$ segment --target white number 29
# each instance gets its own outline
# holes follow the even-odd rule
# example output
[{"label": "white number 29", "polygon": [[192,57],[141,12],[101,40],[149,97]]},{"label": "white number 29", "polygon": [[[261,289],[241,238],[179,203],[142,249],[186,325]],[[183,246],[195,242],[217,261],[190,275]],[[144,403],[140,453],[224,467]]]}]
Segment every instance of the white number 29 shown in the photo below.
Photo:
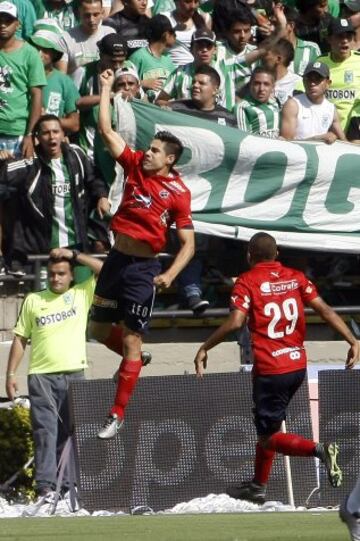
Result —
[{"label": "white number 29", "polygon": [[[285,334],[289,335],[293,333],[298,319],[298,308],[296,300],[293,298],[285,299],[281,306],[274,302],[271,302],[265,305],[264,310],[264,314],[268,317],[272,318],[268,326],[268,336],[271,338],[276,339],[284,337]],[[283,317],[290,323],[285,327],[285,331],[276,331],[276,326]]]}]

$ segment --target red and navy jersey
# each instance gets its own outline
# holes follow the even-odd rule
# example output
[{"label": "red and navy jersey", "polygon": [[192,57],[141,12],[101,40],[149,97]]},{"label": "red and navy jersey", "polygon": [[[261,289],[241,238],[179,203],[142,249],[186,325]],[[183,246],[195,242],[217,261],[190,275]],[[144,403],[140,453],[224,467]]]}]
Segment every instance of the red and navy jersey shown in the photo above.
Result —
[{"label": "red and navy jersey", "polygon": [[142,164],[144,152],[140,151],[134,152],[127,145],[117,160],[124,169],[125,187],[122,201],[111,222],[111,229],[116,233],[123,233],[135,239],[148,243],[154,252],[158,253],[165,246],[168,229],[173,222],[178,229],[192,228],[191,207],[191,196],[190,192],[176,172],[167,177],[156,175],[147,176],[143,171]]},{"label": "red and navy jersey", "polygon": [[249,316],[249,327],[252,337],[254,360],[254,373],[258,375],[281,374],[306,368],[306,353],[304,348],[305,330],[305,322],[304,305],[318,296],[316,288],[301,271],[286,267],[277,261],[258,263],[249,271],[239,276],[234,286],[231,297],[231,309],[239,309]]}]

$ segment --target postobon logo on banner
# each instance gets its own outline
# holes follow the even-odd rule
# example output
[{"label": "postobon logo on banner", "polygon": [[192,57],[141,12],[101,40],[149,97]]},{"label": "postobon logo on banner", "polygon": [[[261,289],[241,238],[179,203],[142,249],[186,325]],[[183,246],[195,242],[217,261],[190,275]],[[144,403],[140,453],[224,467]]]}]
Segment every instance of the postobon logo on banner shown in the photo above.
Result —
[{"label": "postobon logo on banner", "polygon": [[305,143],[295,143],[252,136],[238,130],[138,102],[131,105],[116,101],[119,131],[132,129],[131,138],[135,140],[138,148],[146,148],[156,131],[167,130],[180,138],[186,148],[178,168],[185,182],[192,193],[192,208],[196,229],[203,232],[247,240],[256,230],[266,230],[273,233],[281,244],[302,248],[360,253],[360,149],[356,145],[338,142],[332,145]]}]

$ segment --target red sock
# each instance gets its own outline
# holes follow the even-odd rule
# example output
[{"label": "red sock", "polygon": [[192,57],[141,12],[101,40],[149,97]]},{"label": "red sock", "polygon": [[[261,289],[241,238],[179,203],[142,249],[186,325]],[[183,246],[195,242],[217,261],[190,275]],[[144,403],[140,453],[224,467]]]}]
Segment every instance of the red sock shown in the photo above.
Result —
[{"label": "red sock", "polygon": [[306,439],[301,436],[295,434],[287,433],[277,432],[270,437],[267,441],[267,448],[285,455],[294,456],[314,456],[314,452],[316,447],[316,443],[314,441]]},{"label": "red sock", "polygon": [[256,445],[255,470],[254,481],[259,484],[267,484],[270,474],[273,462],[275,455],[275,451],[270,449],[266,449],[258,443]]},{"label": "red sock", "polygon": [[120,366],[117,388],[114,403],[114,405],[111,410],[111,414],[116,413],[119,417],[123,418],[125,408],[132,394],[137,382],[142,366],[142,360],[130,361],[124,358]]},{"label": "red sock", "polygon": [[117,325],[112,325],[110,333],[108,337],[104,343],[109,349],[122,356],[123,356],[123,330],[121,326]]}]

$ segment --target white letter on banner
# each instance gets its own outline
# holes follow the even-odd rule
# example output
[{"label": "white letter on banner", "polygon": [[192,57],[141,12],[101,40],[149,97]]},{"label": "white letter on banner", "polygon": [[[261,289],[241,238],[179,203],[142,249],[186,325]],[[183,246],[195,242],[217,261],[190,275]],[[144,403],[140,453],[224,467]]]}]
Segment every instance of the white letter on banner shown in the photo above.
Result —
[{"label": "white letter on banner", "polygon": [[191,158],[189,162],[177,168],[186,185],[191,192],[192,200],[191,209],[197,212],[203,210],[205,207],[212,189],[211,183],[199,174],[208,172],[220,166],[224,158],[225,151],[223,142],[220,136],[210,130],[186,126],[162,125],[156,124],[155,131],[167,130],[180,139],[184,146],[190,149],[192,154]]},{"label": "white letter on banner", "polygon": [[[352,164],[354,177],[358,177],[359,171],[358,166],[360,162],[360,155],[359,151],[343,144],[335,144],[330,147],[327,145],[322,145],[316,148],[318,154],[319,160],[318,174],[314,181],[310,190],[304,211],[303,217],[305,222],[311,227],[326,231],[350,232],[359,230],[360,216],[360,189],[355,187],[349,189],[348,196],[346,201],[338,201],[339,207],[347,201],[353,205],[352,211],[340,213],[329,212],[326,206],[326,201],[329,191],[332,187],[333,182],[342,182],[343,176],[338,173],[335,178],[336,171],[339,158],[349,156],[346,160],[351,160],[350,156],[356,155],[356,162]],[[345,174],[349,172],[350,166],[345,170]]]},{"label": "white letter on banner", "polygon": [[[304,178],[307,164],[307,154],[301,146],[294,143],[263,138],[262,142],[258,137],[248,136],[241,142],[238,159],[233,171],[229,179],[223,202],[222,209],[227,215],[257,221],[276,221],[286,215],[290,208],[295,191]],[[249,203],[244,200],[247,188],[255,165],[260,158],[265,160],[267,155],[275,152],[283,154],[286,158],[287,164],[281,186],[274,195],[259,203]],[[269,168],[264,175],[263,182],[270,187],[275,170],[281,166],[269,155]]]}]

